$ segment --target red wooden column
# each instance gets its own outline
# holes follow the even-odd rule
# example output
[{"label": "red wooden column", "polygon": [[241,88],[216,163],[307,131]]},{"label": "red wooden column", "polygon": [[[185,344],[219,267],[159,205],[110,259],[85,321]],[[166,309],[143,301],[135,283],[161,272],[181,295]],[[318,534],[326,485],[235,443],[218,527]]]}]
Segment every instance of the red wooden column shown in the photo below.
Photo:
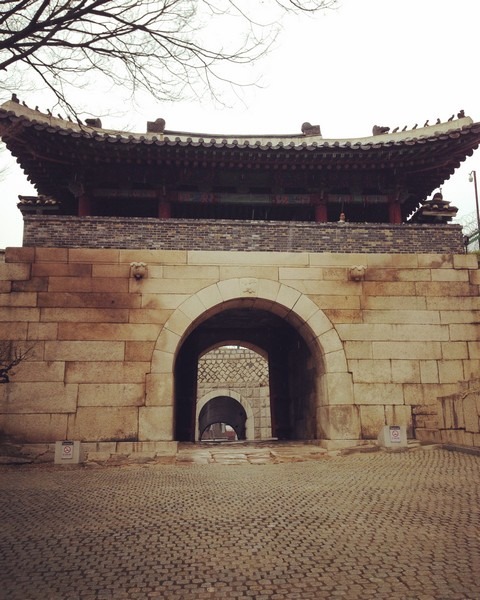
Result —
[{"label": "red wooden column", "polygon": [[158,219],[167,219],[171,218],[171,192],[169,193],[164,189],[158,196]]},{"label": "red wooden column", "polygon": [[315,222],[328,222],[327,211],[327,207],[324,199],[322,194],[311,194],[311,201],[315,206]]},{"label": "red wooden column", "polygon": [[392,224],[400,224],[402,221],[400,203],[391,198],[390,197],[388,207],[389,205],[389,222]]},{"label": "red wooden column", "polygon": [[171,216],[171,203],[166,200],[163,199],[159,201],[158,206],[158,218],[161,219],[169,219]]},{"label": "red wooden column", "polygon": [[78,216],[82,217],[85,216],[91,216],[92,208],[91,198],[84,194],[82,194],[78,199]]}]

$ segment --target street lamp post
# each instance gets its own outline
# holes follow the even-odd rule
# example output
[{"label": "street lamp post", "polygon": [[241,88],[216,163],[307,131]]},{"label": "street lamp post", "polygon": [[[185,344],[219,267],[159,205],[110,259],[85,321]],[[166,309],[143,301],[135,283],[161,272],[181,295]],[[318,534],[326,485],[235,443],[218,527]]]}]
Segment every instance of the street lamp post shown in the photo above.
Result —
[{"label": "street lamp post", "polygon": [[474,183],[475,198],[476,206],[477,228],[477,240],[479,244],[480,249],[480,212],[479,208],[478,189],[477,184],[476,171],[472,170],[469,175],[469,181]]}]

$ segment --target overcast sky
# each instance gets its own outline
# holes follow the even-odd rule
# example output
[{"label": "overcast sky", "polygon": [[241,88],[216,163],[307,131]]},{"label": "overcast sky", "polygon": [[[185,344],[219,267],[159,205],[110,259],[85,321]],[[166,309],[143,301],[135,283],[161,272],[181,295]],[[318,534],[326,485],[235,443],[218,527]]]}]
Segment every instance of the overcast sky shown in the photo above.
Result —
[{"label": "overcast sky", "polygon": [[[299,133],[302,122],[319,124],[324,138],[351,138],[371,135],[373,124],[394,127],[421,125],[428,119],[433,124],[439,117],[443,122],[461,109],[476,122],[480,121],[479,38],[480,0],[341,0],[338,9],[312,18],[292,18],[285,22],[275,49],[251,70],[253,76],[262,73],[262,86],[243,89],[238,96],[227,95],[228,108],[212,104],[207,97],[204,102],[157,103],[139,96],[136,103],[123,112],[112,102],[113,94],[108,96],[108,106],[93,95],[82,102],[93,115],[100,114],[104,128],[145,132],[147,122],[163,116],[167,129],[208,133]],[[0,157],[9,166],[0,183],[1,218],[0,223],[0,247],[22,245],[22,218],[17,208],[18,196],[36,193],[15,164],[4,151]],[[474,187],[468,180],[469,171],[476,170],[480,174],[480,155],[478,151],[465,162],[442,188],[444,198],[459,208],[459,218],[473,218],[475,213]],[[30,106],[38,105],[43,110],[39,94],[20,97]]]}]

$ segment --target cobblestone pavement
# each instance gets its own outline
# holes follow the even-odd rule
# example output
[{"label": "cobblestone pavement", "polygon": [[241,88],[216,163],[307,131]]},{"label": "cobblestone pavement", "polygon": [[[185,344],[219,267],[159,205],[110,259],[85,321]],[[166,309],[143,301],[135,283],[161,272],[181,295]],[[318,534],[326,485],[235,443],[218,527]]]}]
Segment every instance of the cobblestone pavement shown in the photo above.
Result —
[{"label": "cobblestone pavement", "polygon": [[271,464],[152,464],[96,468],[40,466],[4,467],[0,473],[1,554],[0,597],[5,600],[126,599],[206,600],[223,599],[285,600],[354,599],[477,600],[480,596],[480,457],[437,449],[395,453],[382,452],[328,457],[302,462]]}]

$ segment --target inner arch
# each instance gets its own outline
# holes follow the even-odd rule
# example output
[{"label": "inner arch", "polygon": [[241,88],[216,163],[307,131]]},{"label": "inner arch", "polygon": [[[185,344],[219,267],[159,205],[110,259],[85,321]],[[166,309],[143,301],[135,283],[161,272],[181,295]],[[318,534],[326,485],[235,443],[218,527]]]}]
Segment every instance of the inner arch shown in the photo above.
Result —
[{"label": "inner arch", "polygon": [[216,423],[224,423],[231,426],[234,430],[237,436],[238,440],[246,440],[246,425],[247,415],[245,410],[241,404],[233,398],[228,396],[217,396],[208,401],[202,408],[199,415],[199,435],[200,439],[207,428]]}]

